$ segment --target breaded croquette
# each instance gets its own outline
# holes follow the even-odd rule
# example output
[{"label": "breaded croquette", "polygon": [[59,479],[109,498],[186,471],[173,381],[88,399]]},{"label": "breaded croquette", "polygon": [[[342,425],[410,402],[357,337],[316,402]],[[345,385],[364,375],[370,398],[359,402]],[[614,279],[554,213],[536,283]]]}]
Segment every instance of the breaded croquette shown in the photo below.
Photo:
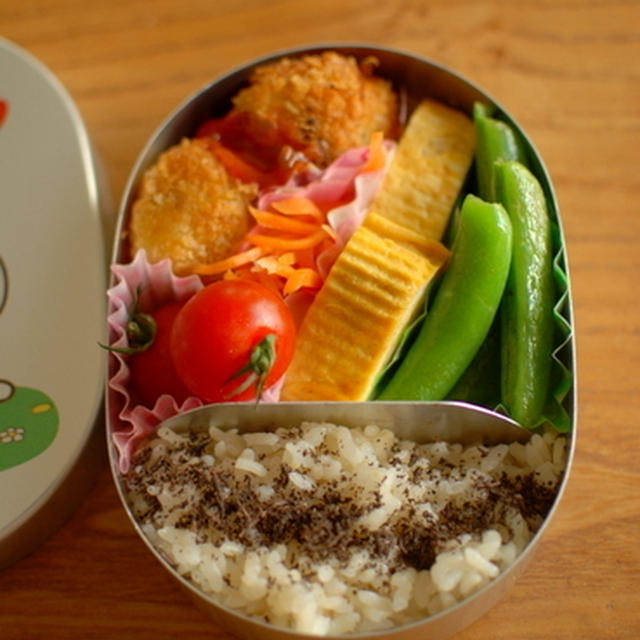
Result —
[{"label": "breaded croquette", "polygon": [[386,137],[397,137],[398,99],[389,82],[371,74],[372,64],[366,62],[360,66],[354,58],[330,52],[298,58],[285,58],[257,67],[251,75],[249,86],[238,93],[234,100],[235,110],[248,114],[248,133],[262,144],[269,145],[287,144],[298,150],[304,151],[309,159],[321,167],[325,167],[343,152],[351,148],[368,144],[373,133],[381,130]]},{"label": "breaded croquette", "polygon": [[179,144],[167,150],[143,176],[138,198],[132,208],[130,231],[131,250],[134,255],[140,249],[145,249],[150,262],[154,263],[166,258],[171,258],[174,274],[188,275],[196,264],[213,262],[225,258],[234,250],[250,228],[248,205],[257,193],[256,185],[244,184],[231,177],[224,167],[208,149],[206,140],[184,139]]}]

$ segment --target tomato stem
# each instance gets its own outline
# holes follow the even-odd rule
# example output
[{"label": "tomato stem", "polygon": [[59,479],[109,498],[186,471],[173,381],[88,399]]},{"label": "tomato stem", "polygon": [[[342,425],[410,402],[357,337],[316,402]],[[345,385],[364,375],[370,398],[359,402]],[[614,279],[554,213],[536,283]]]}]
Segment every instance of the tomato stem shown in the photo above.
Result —
[{"label": "tomato stem", "polygon": [[265,336],[252,350],[250,354],[248,363],[229,378],[227,383],[247,373],[249,374],[245,380],[229,394],[225,397],[231,398],[242,393],[247,389],[255,385],[256,393],[256,403],[260,400],[265,383],[276,358],[276,346],[277,338],[276,334],[270,333]]},{"label": "tomato stem", "polygon": [[126,333],[129,347],[115,347],[98,343],[99,346],[109,351],[131,355],[145,351],[153,344],[156,334],[156,323],[153,317],[149,314],[143,313],[138,310],[137,298],[130,317],[126,325]]}]

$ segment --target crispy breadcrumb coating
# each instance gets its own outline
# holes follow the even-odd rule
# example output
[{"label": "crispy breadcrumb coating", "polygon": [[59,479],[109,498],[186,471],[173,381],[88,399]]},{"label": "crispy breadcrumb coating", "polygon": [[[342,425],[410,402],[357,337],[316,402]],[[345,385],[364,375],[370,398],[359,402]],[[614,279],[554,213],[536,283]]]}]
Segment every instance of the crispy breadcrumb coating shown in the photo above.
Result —
[{"label": "crispy breadcrumb coating", "polygon": [[355,58],[332,52],[298,58],[285,58],[257,67],[251,75],[249,86],[238,93],[234,100],[234,108],[249,115],[249,134],[264,144],[289,144],[295,149],[305,151],[310,160],[323,168],[349,148],[368,144],[374,131],[383,131],[386,137],[397,137],[398,99],[389,82],[372,75],[373,60],[369,60],[359,66]]},{"label": "crispy breadcrumb coating", "polygon": [[165,258],[171,258],[174,272],[178,275],[188,275],[196,264],[213,262],[225,258],[234,250],[250,228],[248,205],[257,193],[257,186],[244,184],[231,177],[223,166],[208,149],[206,141],[183,139],[179,144],[167,150],[143,176],[138,198],[131,209],[130,240],[132,253],[145,248],[149,262],[155,263]]}]

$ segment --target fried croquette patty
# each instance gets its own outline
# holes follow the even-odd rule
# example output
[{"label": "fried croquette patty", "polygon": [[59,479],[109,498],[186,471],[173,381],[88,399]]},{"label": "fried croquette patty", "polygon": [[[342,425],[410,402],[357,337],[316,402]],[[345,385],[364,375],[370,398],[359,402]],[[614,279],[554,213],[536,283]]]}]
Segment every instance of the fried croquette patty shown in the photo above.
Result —
[{"label": "fried croquette patty", "polygon": [[132,208],[130,231],[131,250],[134,255],[140,249],[145,249],[150,262],[154,263],[168,257],[172,260],[173,271],[178,275],[188,275],[196,264],[213,262],[225,258],[235,249],[250,228],[248,205],[257,193],[256,185],[244,184],[231,177],[224,167],[208,149],[206,141],[198,139],[183,139],[180,143],[164,152],[153,166],[144,173],[138,197]]},{"label": "fried croquette patty", "polygon": [[359,66],[355,58],[332,52],[298,58],[282,58],[275,62],[259,66],[251,73],[249,86],[238,93],[234,100],[235,109],[248,115],[248,133],[263,144],[289,144],[295,149],[304,151],[309,159],[321,167],[326,166],[343,152],[351,148],[368,144],[373,133],[380,130],[388,137],[396,137],[398,122],[398,99],[389,82],[371,75],[371,64],[367,63]]}]

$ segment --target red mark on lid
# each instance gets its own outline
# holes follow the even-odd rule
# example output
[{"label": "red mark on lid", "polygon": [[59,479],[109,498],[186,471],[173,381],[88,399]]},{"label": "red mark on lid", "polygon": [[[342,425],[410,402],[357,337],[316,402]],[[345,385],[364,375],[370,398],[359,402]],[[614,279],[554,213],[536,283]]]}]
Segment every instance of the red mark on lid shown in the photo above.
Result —
[{"label": "red mark on lid", "polygon": [[3,125],[8,115],[9,110],[9,106],[8,102],[2,99],[0,99],[0,127]]}]

